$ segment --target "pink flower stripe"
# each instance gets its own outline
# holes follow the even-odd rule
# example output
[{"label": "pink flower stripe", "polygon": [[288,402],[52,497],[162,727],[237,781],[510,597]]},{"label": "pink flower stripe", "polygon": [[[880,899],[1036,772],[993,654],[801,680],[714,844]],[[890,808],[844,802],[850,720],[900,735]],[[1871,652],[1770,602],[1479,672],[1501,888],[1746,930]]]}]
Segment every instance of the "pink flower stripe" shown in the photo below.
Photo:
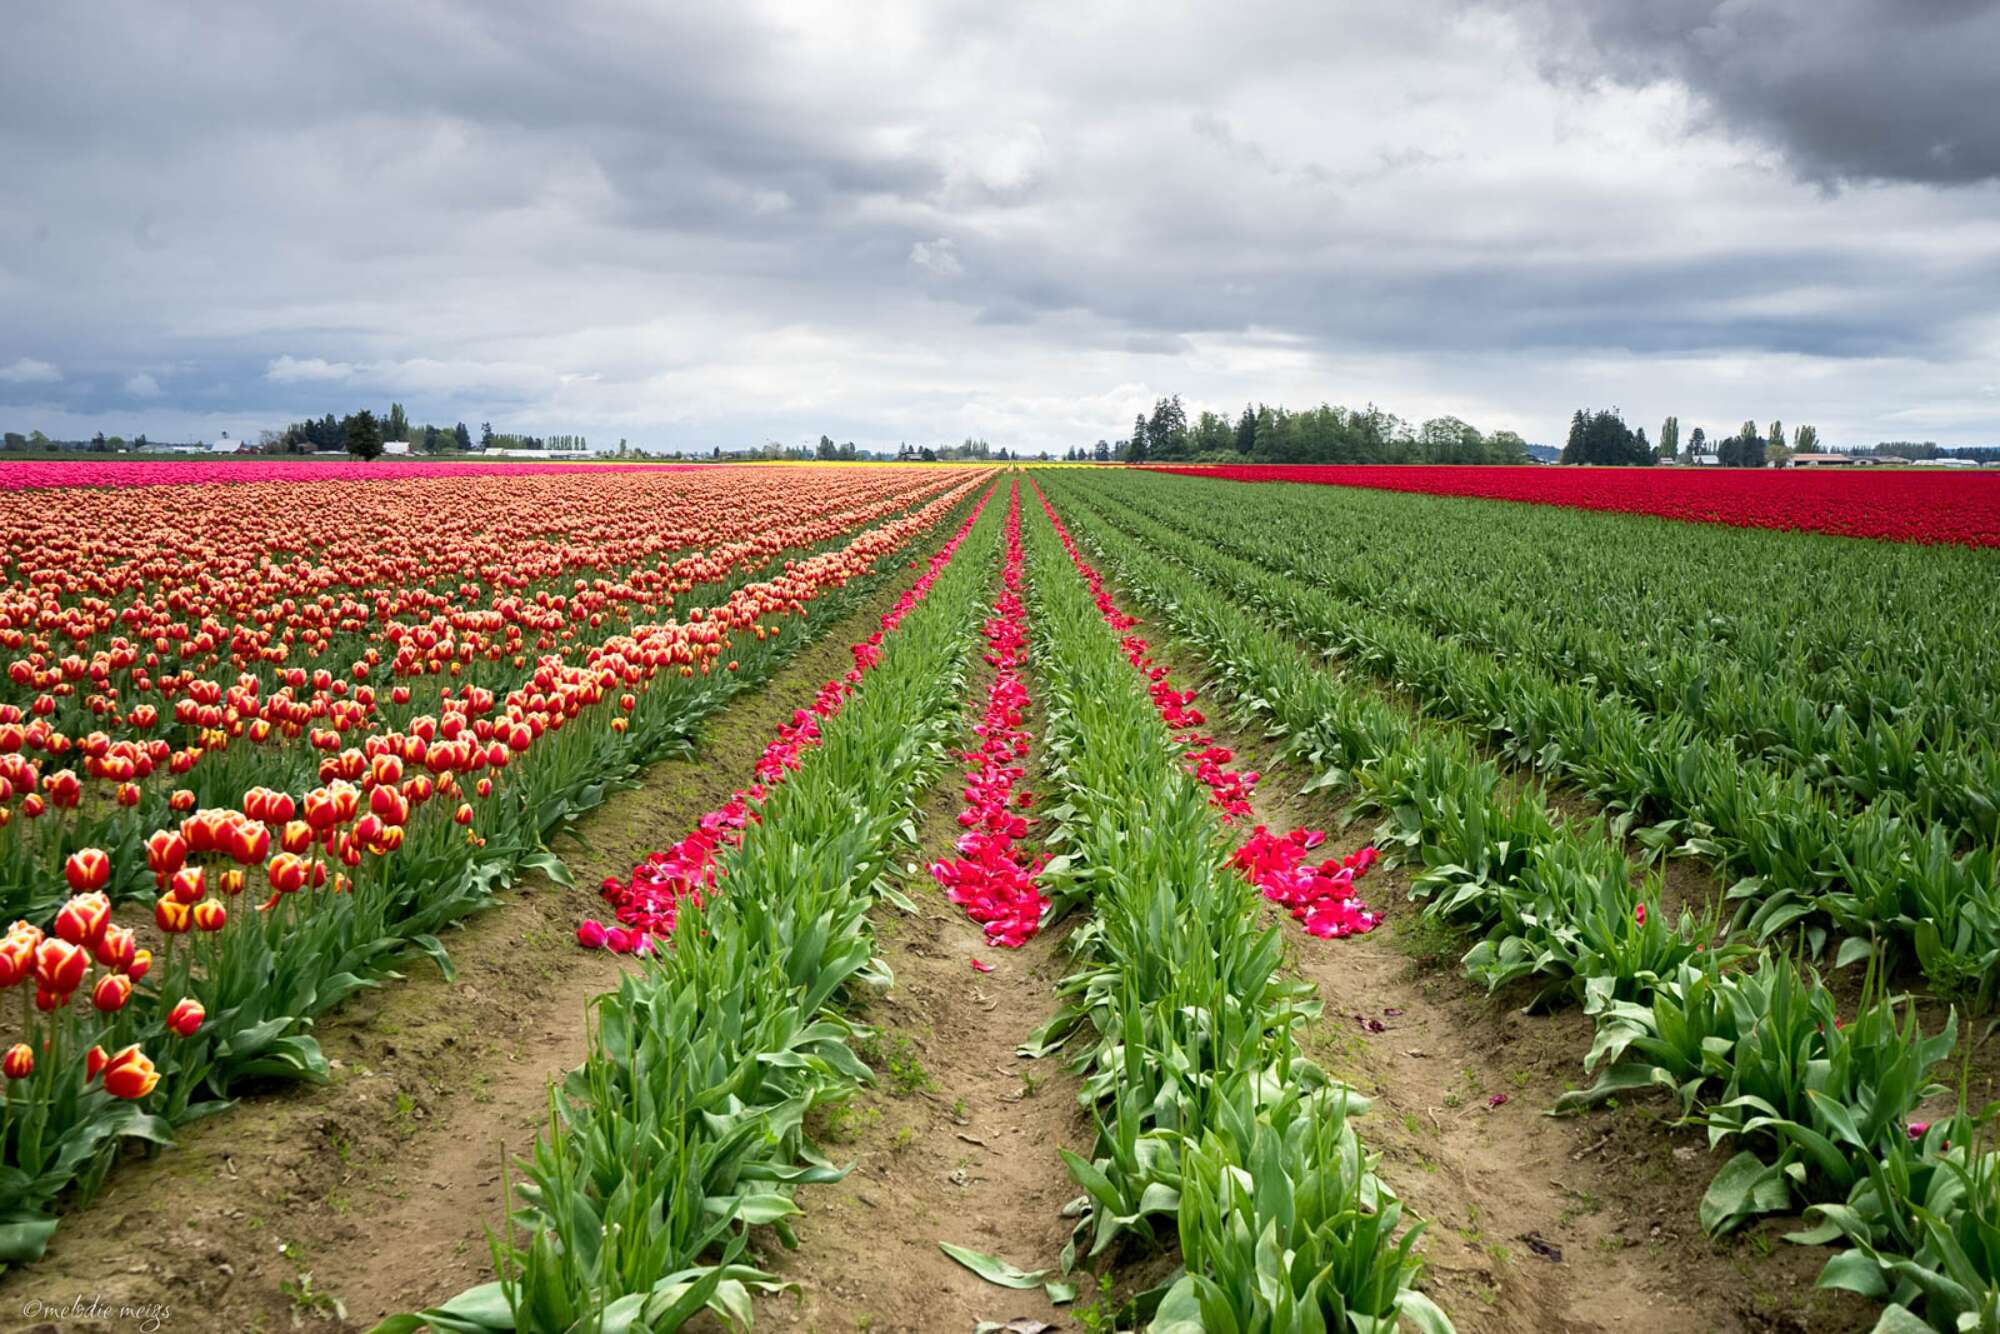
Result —
[{"label": "pink flower stripe", "polygon": [[699,464],[509,463],[329,460],[293,459],[256,460],[200,459],[147,461],[75,461],[63,460],[10,463],[0,466],[0,491],[48,488],[88,487],[118,489],[153,486],[303,481],[344,482],[417,478],[627,471],[692,472]]},{"label": "pink flower stripe", "polygon": [[801,766],[803,753],[821,744],[821,723],[838,715],[867,672],[882,661],[881,643],[926,596],[982,513],[993,492],[989,488],[955,534],[931,559],[927,569],[880,620],[881,628],[850,648],[855,665],[840,677],[823,684],[809,707],[797,710],[760,755],[754,769],[756,781],[701,818],[687,836],[669,848],[649,854],[625,880],[607,876],[601,886],[602,895],[612,906],[613,925],[587,918],[577,929],[577,941],[586,948],[641,954],[653,952],[657,938],[671,938],[683,899],[698,909],[715,890],[721,871],[718,852],[739,845],[747,826],[760,818],[753,806]]},{"label": "pink flower stripe", "polygon": [[1509,466],[1191,465],[1159,467],[1157,471],[1249,482],[1291,482],[1494,499],[1654,516],[1680,521],[1815,532],[1887,541],[2000,547],[2000,477],[1989,471],[1966,473],[1860,469],[1850,471],[1693,468],[1621,468]]},{"label": "pink flower stripe", "polygon": [[956,819],[964,831],[956,841],[957,856],[933,863],[929,870],[949,898],[983,926],[988,944],[1016,949],[1037,933],[1046,904],[1035,883],[1046,856],[1029,857],[1016,842],[1027,837],[1033,822],[1023,812],[1033,807],[1034,794],[1019,788],[1032,735],[1022,727],[1030,699],[1022,676],[1028,645],[1025,610],[1021,595],[1024,561],[1021,539],[1019,483],[1014,483],[1006,524],[1002,591],[984,628],[988,649],[985,658],[995,671],[982,721],[973,729],[981,744],[965,753],[964,809]]},{"label": "pink flower stripe", "polygon": [[[1257,825],[1232,858],[1232,865],[1269,900],[1288,909],[1310,934],[1323,939],[1365,933],[1378,927],[1382,918],[1357,897],[1354,882],[1380,859],[1376,848],[1365,847],[1343,858],[1329,858],[1315,864],[1305,854],[1325,841],[1322,829],[1299,829],[1283,836],[1272,835],[1264,825]],[[1228,824],[1253,814],[1249,797],[1261,774],[1230,769],[1234,752],[1195,730],[1207,720],[1195,705],[1196,691],[1175,688],[1166,667],[1153,661],[1146,639],[1127,632],[1140,621],[1116,607],[1099,572],[1091,566],[1043,494],[1042,505],[1077,570],[1087,582],[1105,622],[1123,635],[1121,642],[1129,662],[1146,677],[1153,701],[1168,729],[1182,733],[1183,768],[1210,789],[1210,798]]]}]

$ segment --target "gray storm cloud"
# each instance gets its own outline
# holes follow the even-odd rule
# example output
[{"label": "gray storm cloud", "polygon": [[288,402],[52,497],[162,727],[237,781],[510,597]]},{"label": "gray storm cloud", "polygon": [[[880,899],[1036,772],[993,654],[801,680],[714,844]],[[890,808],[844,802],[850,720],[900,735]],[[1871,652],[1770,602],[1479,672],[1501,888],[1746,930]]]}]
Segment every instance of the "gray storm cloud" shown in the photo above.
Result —
[{"label": "gray storm cloud", "polygon": [[701,448],[832,435],[878,446],[979,434],[1020,448],[1059,448],[1127,430],[1134,410],[1175,391],[1196,407],[1372,400],[1413,418],[1447,412],[1548,440],[1578,404],[1620,404],[1637,419],[1817,421],[1832,441],[1921,434],[1958,443],[2000,439],[1992,377],[2000,256],[1995,107],[1979,57],[1999,47],[1993,4],[1782,0],[1587,6],[1579,0],[1266,0],[1182,6],[884,0],[860,23],[838,7],[764,0],[733,6],[483,3],[284,6],[156,2],[23,8],[0,47],[9,202],[0,219],[0,413],[8,429],[243,435],[303,415],[403,400],[413,416]]}]

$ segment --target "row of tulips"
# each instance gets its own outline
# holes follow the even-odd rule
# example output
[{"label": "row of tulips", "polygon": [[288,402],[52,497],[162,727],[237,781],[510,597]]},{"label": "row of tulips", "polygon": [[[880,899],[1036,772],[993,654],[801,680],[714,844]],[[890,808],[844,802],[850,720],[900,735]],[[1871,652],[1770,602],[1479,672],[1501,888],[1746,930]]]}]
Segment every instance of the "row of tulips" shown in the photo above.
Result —
[{"label": "row of tulips", "polygon": [[[553,828],[593,804],[643,762],[685,748],[697,723],[750,683],[763,678],[811,632],[764,634],[762,596],[746,584],[702,621],[733,635],[704,642],[711,658],[732,651],[737,670],[697,675],[673,656],[630,643],[581,669],[545,662],[535,689],[512,692],[504,702],[472,687],[451,696],[446,714],[323,759],[320,785],[300,797],[253,787],[238,807],[195,809],[145,841],[140,859],[158,894],[152,914],[163,945],[157,966],[130,929],[109,922],[114,857],[86,849],[69,859],[71,886],[91,885],[56,912],[50,933],[66,944],[76,922],[101,923],[81,935],[103,967],[132,986],[99,980],[88,993],[120,987],[125,1004],[87,1016],[58,986],[70,972],[38,976],[35,1008],[24,1003],[21,1041],[35,1058],[0,1132],[0,1261],[19,1262],[37,1256],[56,1226],[52,1207],[67,1188],[95,1189],[124,1138],[165,1141],[173,1125],[226,1106],[232,1086],[254,1076],[325,1080],[328,1067],[306,1031],[314,1018],[359,988],[375,985],[413,948],[450,967],[436,931],[482,907],[524,866],[564,877],[560,863],[541,849]],[[825,623],[866,593],[884,556],[930,532],[965,501],[963,487],[838,549],[794,561],[785,603]],[[136,1042],[154,1060],[162,1083],[142,1108],[98,1097],[89,1051]],[[206,1015],[196,1034],[180,1034],[171,1022],[190,997]],[[262,902],[240,899],[254,884]]]},{"label": "row of tulips", "polygon": [[856,656],[862,678],[780,783],[770,784],[738,840],[718,855],[718,892],[682,904],[667,946],[644,955],[616,992],[599,998],[586,1061],[550,1094],[550,1122],[513,1193],[516,1208],[492,1246],[498,1278],[430,1310],[390,1319],[375,1333],[592,1330],[607,1333],[674,1330],[706,1309],[739,1327],[750,1324],[752,1295],[779,1287],[750,1257],[751,1229],[764,1224],[790,1246],[795,1187],[843,1175],[814,1151],[802,1128],[813,1109],[845,1099],[870,1077],[847,1044],[862,1031],[838,1012],[844,993],[891,980],[874,950],[866,914],[909,839],[920,793],[947,763],[1001,525],[988,512],[891,632]]},{"label": "row of tulips", "polygon": [[[166,817],[167,777],[205,806],[223,804],[254,783],[294,789],[308,780],[321,755],[435,715],[466,689],[504,696],[553,658],[580,663],[621,628],[645,625],[700,587],[738,588],[792,550],[820,548],[932,498],[965,476],[751,485],[736,472],[637,478],[629,495],[587,478],[527,478],[512,492],[497,481],[436,481],[367,489],[367,495],[277,494],[217,535],[204,497],[166,488],[122,497],[89,492],[79,503],[120,536],[115,555],[97,551],[87,515],[70,509],[9,515],[0,497],[7,583],[0,591],[0,646],[14,650],[0,699],[0,912],[35,910],[40,871],[80,845],[117,849]],[[327,502],[330,531],[305,539],[278,517]],[[675,625],[691,661],[704,633],[699,606]],[[782,611],[788,570],[766,581],[767,611]],[[493,517],[500,496],[519,508]]]},{"label": "row of tulips", "polygon": [[1430,715],[1476,727],[1504,753],[1647,823],[1634,835],[1650,847],[1701,856],[1739,879],[1729,892],[1738,923],[1760,941],[1797,924],[1817,946],[1828,942],[1829,929],[1861,942],[1880,936],[1900,944],[1940,988],[1974,988],[1986,999],[2000,991],[2000,844],[1981,843],[1959,853],[1949,828],[1910,817],[1896,801],[1878,801],[1855,813],[1830,800],[1801,773],[1743,757],[1675,717],[1655,717],[1620,695],[1601,693],[1591,680],[1558,681],[1535,669],[1331,600],[1302,574],[1273,572],[1120,506],[1100,488],[1102,511],[1117,529],[1172,559],[1181,570],[1352,667],[1409,693]]},{"label": "row of tulips", "polygon": [[2000,480],[1988,475],[1944,475],[1938,472],[1727,469],[1659,469],[1486,466],[1223,465],[1162,469],[1201,477],[1250,482],[1282,482],[1413,492],[1429,496],[1473,497],[1670,518],[1701,524],[1816,532],[1900,542],[2000,547]]},{"label": "row of tulips", "polygon": [[1034,794],[1022,787],[1033,734],[1024,726],[1031,701],[1025,680],[1029,640],[1022,590],[1024,571],[1019,483],[1012,487],[1004,532],[1002,590],[984,627],[987,664],[993,671],[983,715],[972,730],[979,744],[965,753],[964,806],[956,821],[964,831],[957,839],[954,856],[933,862],[929,872],[951,900],[982,926],[988,942],[1003,948],[1018,948],[1039,931],[1046,904],[1035,882],[1045,858],[1031,855],[1021,846],[1036,822],[1025,813],[1034,807]]},{"label": "row of tulips", "polygon": [[[1926,1236],[1911,1208],[1931,1209],[1945,1232],[1976,1231],[1994,1211],[1949,1189],[1957,1175],[1985,1173],[1983,1150],[1966,1150],[1985,1115],[1955,1117],[1957,1151],[1916,1114],[1946,1092],[1929,1078],[1957,1039],[1955,1014],[1936,1035],[1923,1033],[1906,998],[1890,995],[1871,969],[1860,1011],[1843,1022],[1816,973],[1786,956],[1730,943],[1714,918],[1665,920],[1658,873],[1642,874],[1620,848],[1617,824],[1553,821],[1535,787],[1517,790],[1455,730],[1425,724],[1331,673],[1232,599],[1202,587],[1097,515],[1086,537],[1114,564],[1120,581],[1168,617],[1178,634],[1223,678],[1248,713],[1266,719],[1302,759],[1325,771],[1325,787],[1349,787],[1386,816],[1378,836],[1422,859],[1412,887],[1430,914],[1480,936],[1465,962],[1491,986],[1534,975],[1547,981],[1549,996],[1580,996],[1599,1030],[1585,1069],[1601,1074],[1596,1086],[1562,1101],[1568,1111],[1659,1086],[1677,1091],[1685,1121],[1706,1126],[1712,1145],[1732,1140],[1742,1147],[1713,1181],[1701,1213],[1705,1227],[1723,1232],[1762,1214],[1805,1208],[1826,1220],[1803,1240],[1857,1242],[1828,1263],[1824,1282],[1913,1303],[1915,1278],[1895,1271],[1894,1241]],[[1940,1243],[1901,1260],[1942,1272]],[[1930,1313],[1955,1318],[1964,1305],[1953,1296]],[[1858,1260],[1865,1246],[1885,1255],[1880,1264]],[[1972,1265],[1993,1278],[2000,1269],[1984,1257]]]},{"label": "row of tulips", "polygon": [[880,662],[882,642],[926,596],[984,511],[991,491],[980,497],[956,533],[931,558],[927,569],[882,617],[879,630],[849,648],[855,663],[842,677],[824,683],[809,706],[798,710],[763,750],[754,768],[756,780],[698,819],[694,830],[669,848],[651,853],[624,878],[606,877],[599,890],[613,910],[614,925],[588,918],[578,927],[578,943],[587,948],[646,955],[672,936],[683,902],[698,909],[717,886],[723,852],[738,845],[770,791],[801,766],[805,752],[822,744],[824,723],[837,716],[868,670]]},{"label": "row of tulips", "polygon": [[1368,1101],[1330,1078],[1300,1052],[1296,1031],[1320,1009],[1309,985],[1283,975],[1281,930],[1259,926],[1259,896],[1230,866],[1231,841],[1207,786],[1188,771],[1183,748],[1093,597],[1089,578],[1065,550],[1051,515],[1028,533],[1028,576],[1038,679],[1046,683],[1046,762],[1057,800],[1046,812],[1058,856],[1043,871],[1060,904],[1087,902],[1093,917],[1069,937],[1080,967],[1060,985],[1066,1003],[1022,1051],[1039,1056],[1068,1046],[1099,1130],[1093,1155],[1063,1154],[1084,1194],[1064,1265],[1107,1255],[1123,1241],[1151,1247],[1177,1236],[1180,1268],[1119,1311],[1118,1322],[1168,1334],[1200,1330],[1388,1331],[1403,1320],[1424,1331],[1450,1330],[1450,1321],[1413,1286],[1421,1267],[1412,1250],[1423,1225],[1402,1228],[1402,1206],[1378,1176],[1349,1123]]},{"label": "row of tulips", "polygon": [[[1358,897],[1353,883],[1380,859],[1378,851],[1369,845],[1345,856],[1313,862],[1306,854],[1325,842],[1325,830],[1301,828],[1279,836],[1260,823],[1237,849],[1230,863],[1271,901],[1287,909],[1309,934],[1324,939],[1367,933],[1382,921]],[[1131,631],[1139,619],[1120,609],[1097,571],[1087,560],[1045,496],[1041,505],[1078,572],[1085,580],[1103,620],[1122,636],[1120,644],[1129,664],[1142,673],[1161,720],[1184,750],[1183,768],[1205,787],[1225,824],[1254,815],[1249,793],[1262,777],[1257,772],[1231,769],[1234,753],[1211,736],[1190,731],[1207,720],[1195,706],[1197,691],[1174,686],[1169,667],[1155,661],[1147,640]]]}]

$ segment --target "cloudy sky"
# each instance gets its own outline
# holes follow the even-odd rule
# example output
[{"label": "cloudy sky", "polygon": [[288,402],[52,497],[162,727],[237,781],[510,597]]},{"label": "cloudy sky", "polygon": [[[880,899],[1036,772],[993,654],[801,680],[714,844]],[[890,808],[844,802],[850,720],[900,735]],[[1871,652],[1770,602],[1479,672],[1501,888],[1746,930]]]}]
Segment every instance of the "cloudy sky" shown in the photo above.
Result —
[{"label": "cloudy sky", "polygon": [[1309,0],[827,3],[187,3],[15,6],[0,51],[0,420],[8,429],[209,438],[400,399],[413,416],[676,448],[849,437],[868,447],[981,436],[1029,451],[1118,436],[1155,396],[1179,391],[1193,407],[1374,402],[1411,419],[1445,413],[1556,442],[1576,405],[1617,405],[1652,432],[1665,412],[1716,431],[1751,417],[1817,423],[1830,442],[2000,443],[2000,6],[1993,0]]}]

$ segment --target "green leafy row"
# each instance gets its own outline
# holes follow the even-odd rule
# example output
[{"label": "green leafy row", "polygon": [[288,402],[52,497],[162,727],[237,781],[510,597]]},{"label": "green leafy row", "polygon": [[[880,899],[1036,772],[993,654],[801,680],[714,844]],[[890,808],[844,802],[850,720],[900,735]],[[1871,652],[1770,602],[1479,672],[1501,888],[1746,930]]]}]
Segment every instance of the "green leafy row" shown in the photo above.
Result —
[{"label": "green leafy row", "polygon": [[[1467,957],[1467,968],[1493,986],[1532,973],[1583,999],[1599,1030],[1585,1068],[1606,1067],[1596,1087],[1564,1100],[1567,1108],[1586,1107],[1618,1093],[1664,1085],[1678,1091],[1686,1119],[1706,1126],[1714,1144],[1732,1138],[1746,1147],[1719,1173],[1703,1206],[1703,1223],[1720,1232],[1762,1213],[1812,1205],[1830,1209],[1828,1226],[1802,1239],[1829,1241],[1843,1235],[1885,1256],[1870,1282],[1848,1251],[1830,1261],[1823,1281],[1905,1301],[1926,1290],[1941,1312],[1967,1309],[1959,1299],[1891,1269],[1945,1262],[1894,1250],[1919,1228],[1835,1231],[1831,1220],[1910,1218],[1911,1196],[1896,1191],[1893,1165],[1911,1158],[1912,1111],[1944,1092],[1929,1076],[1955,1045],[1955,1015],[1936,1036],[1921,1033],[1906,999],[1891,995],[1870,976],[1860,1013],[1843,1024],[1817,974],[1767,950],[1756,955],[1719,937],[1718,922],[1684,915],[1670,927],[1660,910],[1658,877],[1633,867],[1619,846],[1619,824],[1554,820],[1534,786],[1516,787],[1457,730],[1426,723],[1327,669],[1238,600],[1188,579],[1186,569],[1152,554],[1152,545],[1097,519],[1079,533],[1134,594],[1157,612],[1224,682],[1244,715],[1263,719],[1291,752],[1324,772],[1319,786],[1348,786],[1385,817],[1377,839],[1402,846],[1425,863],[1413,884],[1428,913],[1470,927],[1482,937]],[[1990,1313],[1999,1268],[1981,1248],[1964,1249],[1958,1284]],[[1997,1208],[1957,1193],[1943,1199],[1939,1228],[1976,1231]],[[1930,1173],[1943,1149],[1935,1135],[1915,1161]],[[1961,1117],[1960,1145],[1983,1121]]]},{"label": "green leafy row", "polygon": [[[1317,648],[1412,695],[1427,713],[1478,728],[1509,758],[1536,768],[1650,824],[1637,835],[1653,847],[1676,845],[1743,877],[1729,892],[1740,923],[1761,941],[1801,921],[1812,940],[1825,941],[1824,920],[1851,937],[1887,935],[1911,948],[1924,971],[1942,990],[1975,987],[1987,998],[2000,988],[2000,848],[1988,842],[1958,853],[1952,829],[1922,820],[1900,797],[1888,796],[1856,811],[1829,800],[1804,774],[1742,757],[1679,714],[1656,716],[1591,681],[1557,681],[1531,663],[1502,659],[1374,613],[1348,607],[1321,587],[1307,564],[1285,574],[1225,555],[1188,531],[1206,531],[1198,520],[1168,526],[1101,505],[1095,513]],[[1243,516],[1238,527],[1259,527],[1257,516]]]},{"label": "green leafy row", "polygon": [[750,1295],[779,1285],[745,1258],[752,1226],[768,1225],[789,1245],[794,1187],[843,1175],[807,1142],[802,1122],[812,1108],[849,1097],[870,1076],[847,1044],[859,1031],[837,1005],[848,988],[891,980],[875,952],[866,914],[896,850],[914,845],[916,801],[948,761],[980,615],[990,593],[999,521],[990,511],[974,527],[958,555],[884,646],[884,656],[785,782],[772,790],[739,846],[722,856],[721,891],[686,918],[672,945],[595,1002],[597,1018],[585,1062],[550,1094],[550,1122],[513,1193],[519,1206],[493,1247],[498,1278],[429,1311],[384,1321],[376,1334],[403,1334],[426,1326],[446,1333],[673,1330],[705,1308],[738,1326],[750,1324]]},{"label": "green leafy row", "polygon": [[[1992,835],[2000,770],[2000,646],[1981,630],[1983,604],[2000,570],[1995,552],[1665,524],[1652,519],[1333,487],[1263,487],[1253,493],[1257,525],[1213,522],[1214,484],[1148,473],[1117,487],[1116,498],[1153,518],[1173,522],[1191,513],[1217,547],[1275,569],[1308,566],[1326,590],[1349,605],[1389,613],[1495,653],[1527,655],[1561,678],[1594,677],[1657,712],[1680,712],[1748,753],[1806,765],[1816,780],[1865,800],[1897,790]],[[1954,770],[1984,775],[1983,786],[1957,791]]]},{"label": "green leafy row", "polygon": [[1088,903],[1094,915],[1070,937],[1081,966],[1060,986],[1066,1004],[1022,1051],[1037,1056],[1068,1046],[1099,1131],[1091,1158],[1064,1151],[1071,1173],[1087,1193],[1074,1205],[1081,1218],[1063,1261],[1104,1255],[1118,1241],[1157,1248],[1170,1221],[1178,1235],[1181,1269],[1126,1311],[1154,1331],[1389,1331],[1401,1316],[1424,1330],[1446,1331],[1450,1321],[1416,1289],[1418,1224],[1398,1233],[1403,1211],[1347,1122],[1367,1104],[1299,1053],[1295,1030],[1320,1011],[1309,985],[1283,975],[1279,929],[1261,926],[1256,892],[1226,866],[1229,847],[1205,791],[1183,772],[1166,729],[1045,517],[1028,526],[1028,585],[1036,632],[1032,660],[1046,707],[1046,764],[1057,801],[1044,812],[1055,823],[1044,884],[1058,905]]}]

